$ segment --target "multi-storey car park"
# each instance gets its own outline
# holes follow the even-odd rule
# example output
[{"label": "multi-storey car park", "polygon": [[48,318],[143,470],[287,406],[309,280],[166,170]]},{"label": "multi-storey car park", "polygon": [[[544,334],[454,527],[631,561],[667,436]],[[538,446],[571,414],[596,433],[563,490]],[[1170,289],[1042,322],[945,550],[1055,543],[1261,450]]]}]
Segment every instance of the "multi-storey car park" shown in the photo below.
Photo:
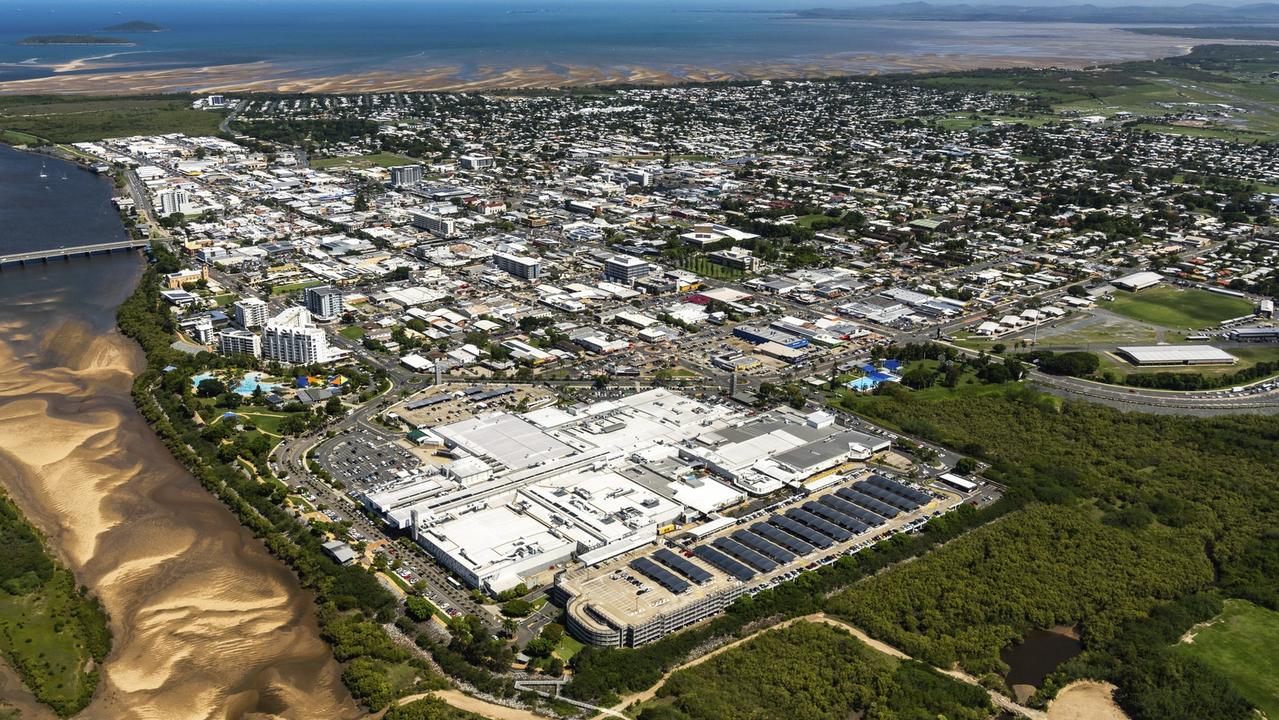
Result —
[{"label": "multi-storey car park", "polygon": [[968,496],[948,488],[925,489],[862,469],[815,493],[801,491],[761,520],[742,518],[708,535],[687,534],[655,550],[646,547],[595,565],[567,568],[556,577],[555,596],[566,605],[567,629],[581,641],[600,646],[639,646],[719,613],[742,594],[752,594],[782,579],[854,552],[893,533],[908,529],[961,504]]}]

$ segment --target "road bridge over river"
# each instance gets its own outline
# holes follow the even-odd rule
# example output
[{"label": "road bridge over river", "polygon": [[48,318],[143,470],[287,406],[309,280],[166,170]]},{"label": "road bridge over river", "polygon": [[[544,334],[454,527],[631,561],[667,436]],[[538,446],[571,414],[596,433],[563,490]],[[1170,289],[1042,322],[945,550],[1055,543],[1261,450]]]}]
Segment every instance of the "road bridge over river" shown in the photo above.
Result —
[{"label": "road bridge over river", "polygon": [[67,260],[75,256],[88,256],[96,254],[104,254],[119,251],[129,251],[148,248],[151,241],[144,239],[131,239],[127,240],[78,246],[51,248],[19,253],[12,253],[0,255],[0,270],[6,265],[24,265],[37,262],[44,263],[58,259]]}]

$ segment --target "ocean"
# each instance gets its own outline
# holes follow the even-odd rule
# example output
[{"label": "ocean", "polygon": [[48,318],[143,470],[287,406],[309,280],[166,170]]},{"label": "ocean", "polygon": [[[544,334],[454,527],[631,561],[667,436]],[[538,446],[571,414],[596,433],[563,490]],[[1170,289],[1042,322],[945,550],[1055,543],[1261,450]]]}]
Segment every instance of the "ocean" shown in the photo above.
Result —
[{"label": "ocean", "polygon": [[[1048,31],[1037,25],[974,23],[872,22],[797,19],[784,13],[788,3],[797,8],[815,5],[797,0],[724,2],[561,0],[512,0],[430,1],[382,0],[301,2],[297,0],[180,2],[69,0],[0,0],[0,82],[110,71],[159,71],[262,63],[273,76],[312,78],[374,73],[399,75],[447,67],[454,79],[482,78],[507,69],[540,68],[552,72],[570,67],[643,67],[667,71],[693,67],[729,69],[778,64],[794,67],[838,61],[841,56],[955,56],[1059,57],[1060,43],[1083,30],[1079,26]],[[91,34],[128,38],[137,45],[21,45],[28,35]],[[136,19],[168,27],[166,32],[123,35],[102,28]]]}]

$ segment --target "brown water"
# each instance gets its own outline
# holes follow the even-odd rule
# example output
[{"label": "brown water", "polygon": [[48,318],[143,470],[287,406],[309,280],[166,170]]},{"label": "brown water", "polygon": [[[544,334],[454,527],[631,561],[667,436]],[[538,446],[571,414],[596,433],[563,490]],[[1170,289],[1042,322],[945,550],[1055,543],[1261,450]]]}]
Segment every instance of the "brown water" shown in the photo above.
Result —
[{"label": "brown water", "polygon": [[[140,349],[114,330],[114,311],[138,279],[142,261],[135,255],[116,255],[22,269],[0,269],[0,480],[31,520],[47,533],[54,550],[104,603],[116,638],[93,703],[80,715],[86,718],[355,718],[361,714],[340,682],[340,669],[319,636],[312,600],[289,570],[238,524],[238,520],[176,463],[130,403],[132,377],[143,365]],[[10,672],[0,672],[0,697],[26,704]]]},{"label": "brown water", "polygon": [[1082,645],[1074,628],[1058,626],[1048,629],[1033,630],[1019,643],[1004,649],[1000,656],[1010,669],[1005,678],[1007,682],[1017,693],[1019,700],[1024,700],[1023,689],[1029,689],[1024,693],[1027,698],[1032,691],[1041,686],[1045,678],[1055,670],[1061,663],[1082,653]]}]

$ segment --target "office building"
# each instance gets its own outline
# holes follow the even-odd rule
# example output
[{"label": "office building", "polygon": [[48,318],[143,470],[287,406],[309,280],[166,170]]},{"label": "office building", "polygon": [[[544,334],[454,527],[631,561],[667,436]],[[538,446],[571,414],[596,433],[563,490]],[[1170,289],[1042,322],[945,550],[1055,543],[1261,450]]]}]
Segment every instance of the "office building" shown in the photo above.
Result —
[{"label": "office building", "polygon": [[490,156],[476,155],[464,155],[459,158],[460,167],[466,170],[479,170],[491,168],[495,166],[496,162],[494,158]]},{"label": "office building", "polygon": [[247,330],[231,329],[226,329],[218,332],[218,352],[223,355],[249,355],[260,358],[262,351],[261,338],[256,334]]},{"label": "office building", "polygon": [[341,291],[331,286],[324,285],[305,289],[304,296],[306,308],[315,318],[321,321],[330,321],[338,317],[343,312],[343,297]]},{"label": "office building", "polygon": [[437,236],[445,238],[455,235],[455,221],[450,218],[443,217],[437,214],[421,212],[411,212],[412,226],[425,230]]},{"label": "office building", "polygon": [[236,301],[233,306],[235,321],[242,328],[249,329],[262,327],[268,319],[268,306],[266,302],[257,298],[247,298]]},{"label": "office building", "polygon": [[709,253],[707,257],[712,263],[742,271],[752,273],[758,272],[761,266],[761,261],[748,250],[737,247],[729,248]]},{"label": "office building", "polygon": [[629,284],[640,278],[647,276],[652,271],[652,266],[648,263],[631,256],[621,255],[608,258],[605,262],[605,277],[609,280],[625,284]]},{"label": "office building", "polygon": [[187,191],[179,189],[169,189],[157,193],[156,199],[160,216],[168,216],[175,213],[181,213],[185,214],[190,208],[190,198]]},{"label": "office building", "polygon": [[494,260],[498,268],[514,276],[528,280],[537,279],[541,273],[540,261],[536,258],[522,256],[506,253],[498,253],[494,255]]},{"label": "office building", "polygon": [[392,187],[402,187],[413,186],[421,183],[423,176],[423,167],[419,164],[390,167],[390,178]]},{"label": "office building", "polygon": [[282,312],[267,323],[263,337],[262,348],[265,358],[296,365],[327,362],[330,358],[330,353],[325,332],[321,328],[314,326],[307,308],[299,307],[291,307]]}]

